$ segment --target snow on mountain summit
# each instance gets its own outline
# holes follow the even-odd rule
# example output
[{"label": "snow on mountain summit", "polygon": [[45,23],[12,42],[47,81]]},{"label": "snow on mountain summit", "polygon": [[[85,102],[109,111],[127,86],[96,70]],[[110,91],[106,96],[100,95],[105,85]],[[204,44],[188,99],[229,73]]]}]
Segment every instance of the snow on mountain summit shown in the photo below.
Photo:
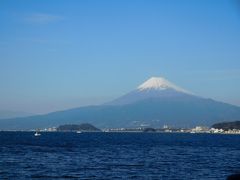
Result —
[{"label": "snow on mountain summit", "polygon": [[140,91],[149,90],[153,89],[154,90],[161,90],[172,89],[180,92],[189,93],[189,92],[177,86],[166,79],[162,77],[152,77],[146,81],[137,88]]}]

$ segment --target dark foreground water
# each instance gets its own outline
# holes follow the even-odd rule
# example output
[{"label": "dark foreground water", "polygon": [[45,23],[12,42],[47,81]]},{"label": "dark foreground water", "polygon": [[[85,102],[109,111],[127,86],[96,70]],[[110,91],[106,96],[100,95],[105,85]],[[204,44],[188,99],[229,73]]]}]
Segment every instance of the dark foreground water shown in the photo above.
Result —
[{"label": "dark foreground water", "polygon": [[144,133],[83,133],[79,134],[75,133],[44,133],[39,137],[34,137],[33,132],[0,132],[0,179],[64,179],[178,179],[225,179],[228,175],[240,172],[240,135],[191,134]]}]

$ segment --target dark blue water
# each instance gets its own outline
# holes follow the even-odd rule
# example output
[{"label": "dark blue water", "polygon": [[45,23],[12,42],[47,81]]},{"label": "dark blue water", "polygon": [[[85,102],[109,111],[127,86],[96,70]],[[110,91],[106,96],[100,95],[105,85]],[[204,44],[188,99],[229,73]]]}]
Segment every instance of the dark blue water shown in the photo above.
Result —
[{"label": "dark blue water", "polygon": [[0,132],[0,179],[99,179],[196,179],[225,179],[228,175],[240,172],[240,135],[191,134],[145,133],[83,133],[79,134],[75,133],[44,133],[39,137],[34,137],[33,132]]}]

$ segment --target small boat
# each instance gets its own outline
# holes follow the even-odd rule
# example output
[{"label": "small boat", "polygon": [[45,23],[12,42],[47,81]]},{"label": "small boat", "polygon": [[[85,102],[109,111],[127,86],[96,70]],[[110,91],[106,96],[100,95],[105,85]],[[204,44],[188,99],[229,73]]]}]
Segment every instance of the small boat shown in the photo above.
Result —
[{"label": "small boat", "polygon": [[82,133],[82,131],[76,131],[76,133]]},{"label": "small boat", "polygon": [[34,135],[35,136],[41,136],[41,134],[36,131]]}]

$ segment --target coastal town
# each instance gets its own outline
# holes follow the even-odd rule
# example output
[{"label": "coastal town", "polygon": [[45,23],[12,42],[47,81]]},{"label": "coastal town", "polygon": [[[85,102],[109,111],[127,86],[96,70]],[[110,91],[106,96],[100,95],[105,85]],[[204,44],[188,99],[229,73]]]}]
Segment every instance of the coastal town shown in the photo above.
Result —
[{"label": "coastal town", "polygon": [[204,133],[221,134],[240,134],[240,130],[238,129],[230,129],[226,130],[222,129],[212,128],[200,126],[196,126],[195,128],[171,128],[166,125],[164,125],[163,128],[156,128],[158,129],[148,127],[130,128],[119,128],[105,129],[102,131],[107,132],[147,132],[172,133],[193,133],[191,134],[200,133]]},{"label": "coastal town", "polygon": [[[31,131],[51,132],[80,132],[78,131],[87,132],[120,132],[118,133],[125,132],[130,132],[134,133],[134,132],[138,133],[142,132],[153,133],[189,133],[194,134],[201,133],[220,134],[240,134],[240,129],[226,129],[210,127],[201,126],[197,126],[193,128],[174,128],[170,127],[167,125],[165,125],[161,128],[155,128],[143,126],[134,128],[110,128],[98,129],[93,126],[89,124],[84,124],[86,128],[87,125],[89,127],[86,129],[80,127],[84,127],[81,125],[71,125],[71,127],[67,128],[60,128],[63,126],[40,129],[32,129]],[[65,126],[69,126],[67,125],[62,125]]]}]

